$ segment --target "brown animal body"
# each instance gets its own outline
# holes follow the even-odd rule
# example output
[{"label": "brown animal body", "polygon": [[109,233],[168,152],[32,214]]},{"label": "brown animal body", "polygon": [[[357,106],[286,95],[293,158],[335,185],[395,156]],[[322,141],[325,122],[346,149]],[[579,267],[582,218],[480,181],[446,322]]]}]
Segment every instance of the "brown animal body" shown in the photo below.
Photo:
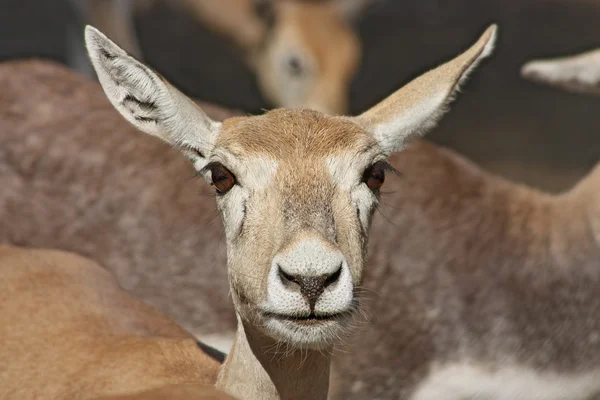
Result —
[{"label": "brown animal body", "polygon": [[[377,398],[438,399],[485,398],[587,399],[597,392],[600,363],[600,275],[598,237],[599,232],[597,189],[600,185],[600,171],[594,171],[574,189],[562,195],[552,196],[493,177],[454,153],[420,141],[389,160],[401,174],[386,184],[380,208],[385,217],[374,220],[370,245],[370,265],[364,276],[371,318],[335,359],[332,398]],[[230,306],[225,298],[228,288],[223,257],[217,255],[220,228],[203,223],[213,208],[189,183],[193,170],[161,145],[136,133],[110,109],[97,87],[57,67],[32,63],[2,66],[5,135],[0,136],[2,179],[10,186],[0,194],[0,219],[5,223],[0,240],[80,250],[114,267],[121,280],[130,288],[199,332],[208,333],[235,329]],[[24,87],[36,87],[39,99],[28,96]]]},{"label": "brown animal body", "polygon": [[[27,61],[5,63],[0,66],[0,80],[6,89],[0,96],[3,129],[0,138],[0,222],[0,242],[37,247],[50,247],[78,252],[110,267],[124,287],[173,317],[187,328],[207,328],[206,334],[234,328],[235,319],[228,297],[222,229],[215,217],[215,206],[199,187],[194,186],[195,173],[182,157],[153,140],[139,134],[116,114],[96,84],[53,63]],[[201,276],[194,277],[197,265],[203,265]],[[26,96],[28,88],[35,88],[36,96]],[[213,116],[216,118],[229,113],[218,110]]]},{"label": "brown animal body", "polygon": [[111,273],[89,259],[63,251],[0,246],[0,315],[2,322],[0,326],[0,398],[5,399],[94,399],[101,396],[106,400],[119,398],[112,395],[126,395],[133,399],[233,399],[213,387],[217,377],[221,364],[199,348],[194,338],[171,319],[123,291]]},{"label": "brown animal body", "polygon": [[570,191],[559,195],[550,195],[491,175],[449,150],[423,142],[408,148],[391,162],[401,174],[389,187],[381,209],[382,218],[373,225],[369,268],[365,277],[366,287],[371,290],[369,306],[370,322],[346,344],[349,354],[339,354],[337,375],[340,384],[334,398],[487,399],[592,399],[600,390],[593,382],[600,370],[600,222],[599,213],[600,165]]}]

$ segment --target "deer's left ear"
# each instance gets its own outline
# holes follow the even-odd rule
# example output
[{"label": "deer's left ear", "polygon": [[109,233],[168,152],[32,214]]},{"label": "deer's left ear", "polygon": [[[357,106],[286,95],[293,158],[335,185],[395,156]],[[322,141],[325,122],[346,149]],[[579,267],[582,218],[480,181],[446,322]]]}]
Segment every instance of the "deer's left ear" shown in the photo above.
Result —
[{"label": "deer's left ear", "polygon": [[403,149],[410,139],[424,134],[434,127],[448,109],[448,105],[452,101],[460,86],[481,61],[492,53],[495,41],[497,26],[492,24],[472,47],[454,59],[418,77],[369,110],[357,117],[353,117],[354,121],[372,133],[379,143],[384,153],[389,154]]}]

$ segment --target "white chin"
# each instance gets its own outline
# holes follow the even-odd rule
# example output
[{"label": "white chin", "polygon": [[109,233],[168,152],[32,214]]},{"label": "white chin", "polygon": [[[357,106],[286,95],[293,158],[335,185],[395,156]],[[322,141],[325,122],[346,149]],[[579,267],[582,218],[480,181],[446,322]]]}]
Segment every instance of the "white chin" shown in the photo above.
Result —
[{"label": "white chin", "polygon": [[346,316],[334,319],[307,322],[305,321],[298,321],[270,316],[265,318],[265,326],[268,332],[274,339],[288,344],[296,348],[319,349],[329,348],[338,340],[348,324],[350,317]]}]

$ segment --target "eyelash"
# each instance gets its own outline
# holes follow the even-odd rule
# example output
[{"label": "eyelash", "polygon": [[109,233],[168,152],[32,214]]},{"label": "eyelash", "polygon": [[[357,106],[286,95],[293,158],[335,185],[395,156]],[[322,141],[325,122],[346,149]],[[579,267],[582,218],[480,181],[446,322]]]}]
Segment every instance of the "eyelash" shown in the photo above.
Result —
[{"label": "eyelash", "polygon": [[[217,197],[218,196],[222,196],[228,193],[232,188],[238,184],[236,176],[229,169],[219,162],[214,161],[208,164],[201,170],[204,172],[211,171],[211,185],[215,187]],[[224,179],[215,179],[215,170],[220,168],[220,172],[225,176],[225,179],[230,178],[232,182],[226,182],[226,188],[222,190],[219,186],[219,183]],[[227,184],[231,183],[228,187],[227,185]]]}]

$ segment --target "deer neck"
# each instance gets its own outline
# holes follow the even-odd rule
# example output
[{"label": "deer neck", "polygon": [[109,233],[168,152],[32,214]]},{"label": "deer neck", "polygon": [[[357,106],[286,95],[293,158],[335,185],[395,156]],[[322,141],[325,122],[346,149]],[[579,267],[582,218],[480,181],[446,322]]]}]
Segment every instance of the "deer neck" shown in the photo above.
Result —
[{"label": "deer neck", "polygon": [[282,399],[286,400],[301,399],[327,400],[331,357],[329,349],[325,350],[290,349],[261,333],[251,326],[240,321],[233,346],[223,366],[217,382],[217,387],[237,397],[249,400],[262,399],[260,400]]}]

